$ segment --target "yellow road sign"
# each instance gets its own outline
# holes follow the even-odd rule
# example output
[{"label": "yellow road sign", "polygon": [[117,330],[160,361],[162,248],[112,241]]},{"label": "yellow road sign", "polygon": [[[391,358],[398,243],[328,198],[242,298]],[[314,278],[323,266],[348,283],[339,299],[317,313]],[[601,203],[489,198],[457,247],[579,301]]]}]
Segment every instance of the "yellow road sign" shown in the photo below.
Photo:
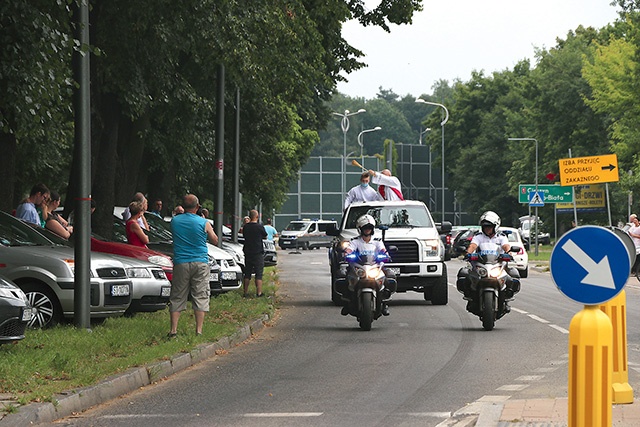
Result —
[{"label": "yellow road sign", "polygon": [[593,184],[619,181],[618,166],[616,153],[598,156],[583,157],[559,159],[560,181],[561,186],[568,186],[588,184]]}]

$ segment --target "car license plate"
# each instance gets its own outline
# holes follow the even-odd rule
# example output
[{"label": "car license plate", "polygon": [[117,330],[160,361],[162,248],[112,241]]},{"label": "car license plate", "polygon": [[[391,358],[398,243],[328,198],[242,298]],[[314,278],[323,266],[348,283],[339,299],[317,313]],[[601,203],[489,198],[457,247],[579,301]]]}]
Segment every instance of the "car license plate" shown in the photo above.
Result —
[{"label": "car license plate", "polygon": [[210,273],[210,282],[217,282],[219,280],[219,276],[218,273]]},{"label": "car license plate", "polygon": [[26,308],[23,310],[22,317],[22,321],[30,321],[33,315],[33,309],[31,308]]},{"label": "car license plate", "polygon": [[171,288],[169,287],[162,287],[161,290],[161,296],[164,297],[168,297],[170,296]]},{"label": "car license plate", "polygon": [[392,272],[397,276],[401,275],[400,274],[400,268],[398,267],[387,267],[388,270]]},{"label": "car license plate", "polygon": [[130,289],[129,285],[113,285],[111,288],[111,296],[128,296],[130,293]]},{"label": "car license plate", "polygon": [[222,272],[222,280],[226,281],[235,280],[237,279],[237,276],[235,272]]}]

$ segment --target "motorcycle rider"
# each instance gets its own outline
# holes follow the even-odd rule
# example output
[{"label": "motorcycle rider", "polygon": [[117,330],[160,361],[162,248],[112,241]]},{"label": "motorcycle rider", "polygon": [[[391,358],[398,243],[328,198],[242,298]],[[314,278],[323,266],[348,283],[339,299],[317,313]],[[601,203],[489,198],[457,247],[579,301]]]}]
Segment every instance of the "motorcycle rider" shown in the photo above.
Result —
[{"label": "motorcycle rider", "polygon": [[[480,255],[484,255],[491,254],[496,256],[502,253],[508,253],[511,247],[507,237],[503,233],[499,233],[499,228],[501,221],[499,215],[492,211],[486,211],[480,217],[479,224],[481,227],[481,231],[476,233],[467,249],[467,253],[465,259],[472,260],[477,249],[480,248]],[[467,268],[462,268],[458,273],[457,285],[459,290],[461,289],[466,297],[470,298],[467,305],[467,310],[473,312],[477,307],[478,302],[473,297],[475,296],[470,286],[471,283],[468,277],[469,272]],[[508,272],[510,277],[506,284],[511,297],[513,294],[513,283],[512,279],[519,279],[519,274],[517,269],[511,267]],[[505,302],[505,312],[511,311],[509,305]]]},{"label": "motorcycle rider", "polygon": [[[371,255],[376,256],[380,254],[388,254],[386,248],[381,240],[373,238],[376,223],[374,218],[371,215],[367,214],[360,217],[356,222],[356,227],[359,233],[358,237],[354,238],[349,242],[349,246],[345,250],[346,255],[355,252],[363,255]],[[397,286],[394,273],[383,267],[383,271],[386,277],[385,284],[385,289],[382,295],[383,300],[381,310],[382,314],[386,316],[390,315],[387,302],[396,290]],[[349,294],[350,304],[343,307],[341,313],[343,315],[348,315],[353,307],[356,304],[354,291],[349,284]]]}]

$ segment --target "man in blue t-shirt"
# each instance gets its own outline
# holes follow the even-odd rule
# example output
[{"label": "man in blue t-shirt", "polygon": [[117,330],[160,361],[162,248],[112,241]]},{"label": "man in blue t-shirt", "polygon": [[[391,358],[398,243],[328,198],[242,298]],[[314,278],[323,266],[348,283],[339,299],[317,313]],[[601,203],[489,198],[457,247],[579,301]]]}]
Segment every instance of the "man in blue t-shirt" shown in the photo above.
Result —
[{"label": "man in blue t-shirt", "polygon": [[42,227],[42,221],[36,207],[48,202],[50,195],[50,190],[43,184],[36,184],[31,189],[29,197],[22,202],[17,206],[15,215],[16,217],[25,221]]},{"label": "man in blue t-shirt", "polygon": [[276,228],[272,226],[272,222],[270,218],[269,217],[266,221],[267,224],[264,226],[265,230],[267,233],[267,239],[273,241],[275,236],[276,238],[278,234]]},{"label": "man in blue t-shirt", "polygon": [[170,296],[170,316],[171,326],[168,338],[176,337],[178,322],[182,311],[186,310],[188,297],[191,296],[196,322],[196,335],[201,335],[205,314],[209,309],[210,290],[209,285],[209,270],[207,240],[217,246],[218,238],[208,220],[195,214],[199,207],[199,200],[195,195],[187,194],[183,200],[184,214],[176,215],[171,222],[171,228],[173,236],[174,262],[173,278]]}]

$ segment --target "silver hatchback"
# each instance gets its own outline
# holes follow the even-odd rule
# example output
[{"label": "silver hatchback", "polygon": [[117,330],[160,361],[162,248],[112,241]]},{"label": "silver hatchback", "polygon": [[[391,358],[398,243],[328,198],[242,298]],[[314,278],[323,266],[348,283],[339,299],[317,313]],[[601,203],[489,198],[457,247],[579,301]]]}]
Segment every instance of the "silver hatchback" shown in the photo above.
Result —
[{"label": "silver hatchback", "polygon": [[[74,249],[53,244],[26,224],[5,212],[0,212],[0,274],[12,281],[24,292],[34,310],[34,314],[29,323],[30,327],[41,328],[60,322],[65,318],[72,318],[74,314],[74,274],[75,268]],[[125,266],[119,261],[107,255],[91,253],[90,278],[89,288],[90,292],[90,316],[94,319],[122,315],[131,303],[132,284],[126,273]]]}]

